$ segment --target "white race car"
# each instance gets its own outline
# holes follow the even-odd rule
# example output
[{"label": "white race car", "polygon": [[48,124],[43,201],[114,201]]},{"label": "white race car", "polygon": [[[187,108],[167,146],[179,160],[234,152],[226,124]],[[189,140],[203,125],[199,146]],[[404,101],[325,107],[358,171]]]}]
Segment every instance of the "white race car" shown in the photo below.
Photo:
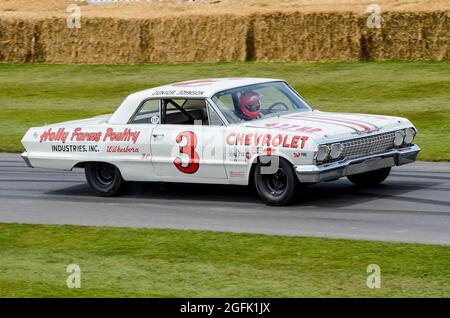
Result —
[{"label": "white race car", "polygon": [[284,205],[301,194],[298,185],[335,180],[345,176],[356,185],[368,186],[380,183],[388,177],[391,167],[414,162],[421,148],[413,143],[417,131],[411,122],[403,118],[373,115],[323,112],[313,109],[295,90],[282,80],[251,78],[215,78],[177,83],[138,92],[127,97],[114,114],[32,128],[27,132],[22,141],[25,151],[22,156],[30,167],[70,170],[76,167],[84,168],[88,183],[97,194],[103,196],[118,196],[130,181],[225,184],[244,185],[254,184],[262,200],[271,205]]}]

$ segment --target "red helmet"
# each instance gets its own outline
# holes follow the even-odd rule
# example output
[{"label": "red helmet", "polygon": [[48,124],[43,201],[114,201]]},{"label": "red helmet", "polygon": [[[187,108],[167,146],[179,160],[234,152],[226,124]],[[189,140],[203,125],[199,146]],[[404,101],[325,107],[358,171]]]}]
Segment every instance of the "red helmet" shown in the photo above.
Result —
[{"label": "red helmet", "polygon": [[259,94],[258,94],[254,92],[251,91],[243,93],[240,97],[239,104],[240,112],[247,118],[251,119],[255,119],[259,117],[260,111],[260,105],[261,107],[260,101]]}]

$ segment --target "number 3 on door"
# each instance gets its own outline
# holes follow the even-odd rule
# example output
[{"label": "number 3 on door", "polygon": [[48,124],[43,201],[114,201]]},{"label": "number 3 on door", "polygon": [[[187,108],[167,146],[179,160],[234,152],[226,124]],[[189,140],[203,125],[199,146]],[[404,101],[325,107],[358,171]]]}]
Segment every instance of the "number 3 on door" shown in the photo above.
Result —
[{"label": "number 3 on door", "polygon": [[185,166],[183,166],[182,161],[180,157],[175,158],[174,163],[178,170],[184,173],[189,174],[193,174],[197,172],[199,168],[199,164],[200,158],[198,154],[195,150],[197,143],[197,138],[194,132],[190,131],[185,131],[178,134],[175,141],[179,144],[186,140],[186,146],[179,146],[180,155],[181,154],[187,155],[189,158],[189,163]]}]

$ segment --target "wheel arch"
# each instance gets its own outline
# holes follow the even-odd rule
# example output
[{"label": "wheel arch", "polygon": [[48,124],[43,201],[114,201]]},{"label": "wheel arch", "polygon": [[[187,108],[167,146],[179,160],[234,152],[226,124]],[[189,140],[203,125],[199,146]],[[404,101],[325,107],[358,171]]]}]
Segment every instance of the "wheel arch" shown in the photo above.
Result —
[{"label": "wheel arch", "polygon": [[[253,185],[254,183],[253,177],[255,170],[256,166],[259,162],[261,157],[265,157],[268,156],[264,154],[255,155],[250,164],[250,166],[247,178],[248,179],[248,183],[249,185]],[[294,165],[294,164],[289,157],[282,153],[278,153],[280,154],[271,155],[274,157],[278,157],[285,160],[291,164],[293,167]]]},{"label": "wheel arch", "polygon": [[118,169],[120,172],[120,168],[117,165],[112,162],[99,160],[90,160],[88,161],[82,161],[75,164],[72,168],[72,169],[77,168],[85,168],[86,164],[93,163],[103,163],[112,165]]}]

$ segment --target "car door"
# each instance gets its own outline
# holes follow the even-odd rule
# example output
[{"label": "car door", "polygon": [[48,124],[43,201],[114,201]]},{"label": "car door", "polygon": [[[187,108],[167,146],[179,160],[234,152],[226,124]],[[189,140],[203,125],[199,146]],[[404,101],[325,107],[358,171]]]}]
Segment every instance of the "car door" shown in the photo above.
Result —
[{"label": "car door", "polygon": [[[154,129],[151,137],[152,163],[155,175],[160,176],[161,180],[185,182],[225,183],[227,178],[226,172],[224,166],[224,145],[225,127],[216,121],[211,120],[209,107],[204,100],[185,100],[182,104],[191,106],[185,106],[187,114],[203,114],[203,118],[190,119],[178,109],[169,109],[167,101],[163,102],[162,115],[163,119],[161,124],[157,125]],[[183,119],[184,115],[187,122],[180,123]]]},{"label": "car door", "polygon": [[139,138],[136,141],[132,139],[127,142],[121,142],[119,145],[116,141],[105,145],[108,156],[120,169],[125,180],[142,181],[153,181],[157,179],[151,166],[151,139],[153,130],[160,122],[160,99],[148,99],[142,101],[136,111],[127,124],[120,127],[111,127],[118,133],[129,130],[129,133],[138,133]]}]

